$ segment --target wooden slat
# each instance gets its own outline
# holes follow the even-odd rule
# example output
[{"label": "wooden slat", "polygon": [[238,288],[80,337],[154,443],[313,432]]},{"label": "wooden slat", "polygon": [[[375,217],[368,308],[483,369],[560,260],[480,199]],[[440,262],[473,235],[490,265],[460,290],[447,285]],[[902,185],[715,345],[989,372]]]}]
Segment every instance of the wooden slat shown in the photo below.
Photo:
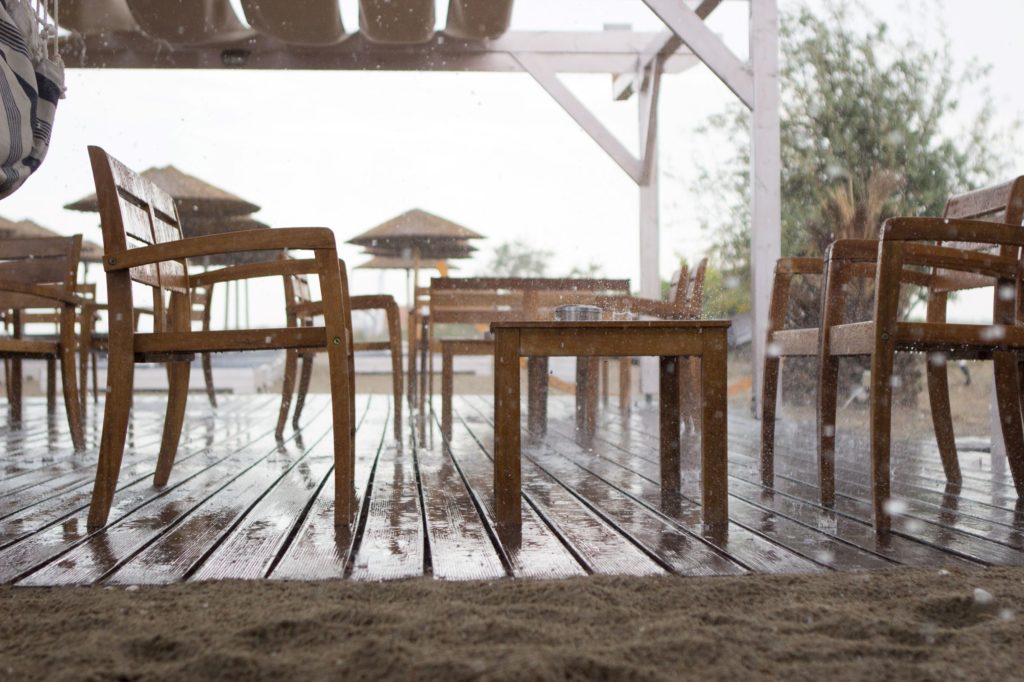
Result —
[{"label": "wooden slat", "polygon": [[380,396],[373,396],[369,403],[370,412],[356,433],[355,483],[358,519],[348,527],[338,528],[334,525],[334,476],[333,469],[326,477],[295,535],[271,571],[270,578],[296,580],[318,580],[344,578],[350,563],[355,541],[365,515],[367,489],[373,477],[378,458],[383,448],[390,414],[383,411],[385,403]]},{"label": "wooden slat", "polygon": [[[316,450],[320,457],[310,457],[305,443],[292,437],[288,442],[279,444],[273,453],[245,471],[192,510],[187,518],[120,567],[105,580],[111,584],[163,584],[180,581],[193,574],[203,561],[237,529],[244,526],[250,514],[263,523],[253,526],[261,531],[251,546],[252,551],[261,555],[260,540],[267,539],[273,546],[283,540],[306,500],[302,486],[297,489],[294,513],[268,514],[275,503],[280,501],[280,493],[292,491],[287,482],[288,474],[302,467],[299,474],[310,471],[311,475],[304,483],[316,487],[311,472],[327,468],[334,457],[330,442]],[[313,442],[314,449],[323,442],[331,427],[329,411],[323,409],[301,432]]]},{"label": "wooden slat", "polygon": [[293,327],[282,328],[243,330],[226,330],[202,332],[186,332],[144,333],[135,335],[135,351],[140,354],[157,354],[173,352],[225,352],[264,349],[326,347],[327,340],[324,327]]},{"label": "wooden slat", "polygon": [[[128,509],[115,497],[110,519],[119,519],[110,523],[103,529],[91,535],[55,562],[27,577],[23,582],[27,584],[86,584],[98,581],[153,543],[165,532],[187,517],[194,508],[276,452],[277,447],[272,430],[263,432],[243,447],[187,480],[187,485],[177,484],[165,493],[141,506],[133,504]],[[76,520],[75,526],[86,534],[84,521]],[[183,480],[178,478],[182,473],[176,471],[172,477],[172,483]]]}]

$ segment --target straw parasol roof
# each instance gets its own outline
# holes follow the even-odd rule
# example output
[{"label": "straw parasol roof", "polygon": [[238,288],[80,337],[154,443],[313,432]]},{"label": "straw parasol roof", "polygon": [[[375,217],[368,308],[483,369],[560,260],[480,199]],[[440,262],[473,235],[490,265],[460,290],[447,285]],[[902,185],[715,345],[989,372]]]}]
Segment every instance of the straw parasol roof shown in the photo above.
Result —
[{"label": "straw parasol roof", "polygon": [[459,241],[446,240],[425,243],[417,247],[391,247],[377,246],[365,248],[365,254],[373,256],[396,257],[404,259],[411,259],[415,261],[416,256],[424,260],[441,260],[470,258],[478,249],[470,244]]},{"label": "straw parasol roof", "polygon": [[[0,239],[58,238],[67,236],[40,225],[30,220],[13,221],[0,217]],[[80,254],[80,261],[88,263],[100,262],[103,258],[103,248],[91,241],[83,241]]]},{"label": "straw parasol roof", "polygon": [[[201,218],[213,216],[234,216],[245,215],[258,211],[260,207],[237,196],[181,171],[173,166],[152,167],[141,174],[172,196],[175,200],[183,224],[190,222],[197,217]],[[98,212],[98,202],[95,193],[64,206],[66,209],[87,212]]]},{"label": "straw parasol roof", "polygon": [[441,217],[419,209],[413,209],[391,219],[351,239],[348,243],[370,248],[381,248],[399,251],[406,249],[421,249],[421,255],[425,255],[427,245],[436,242],[452,243],[484,238],[480,234],[463,226]]},{"label": "straw parasol roof", "polygon": [[[415,260],[394,256],[373,256],[371,259],[355,267],[355,269],[399,270],[413,270],[416,266]],[[458,269],[454,266],[448,265],[448,269]]]}]

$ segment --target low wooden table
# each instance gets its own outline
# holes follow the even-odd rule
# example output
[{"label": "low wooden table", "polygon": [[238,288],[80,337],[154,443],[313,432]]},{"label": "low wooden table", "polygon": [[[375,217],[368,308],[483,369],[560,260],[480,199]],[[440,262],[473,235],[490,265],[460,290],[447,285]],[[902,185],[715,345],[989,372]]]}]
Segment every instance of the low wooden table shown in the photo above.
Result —
[{"label": "low wooden table", "polygon": [[[495,417],[494,448],[496,521],[500,524],[521,524],[521,449],[520,358],[563,356],[658,356],[660,360],[660,439],[661,489],[664,497],[678,499],[681,484],[680,463],[680,399],[678,370],[680,357],[701,357],[702,419],[701,456],[703,520],[706,530],[723,529],[728,524],[726,362],[728,321],[660,321],[545,322],[493,322],[495,365]],[[536,415],[530,414],[530,423],[536,422]]]}]

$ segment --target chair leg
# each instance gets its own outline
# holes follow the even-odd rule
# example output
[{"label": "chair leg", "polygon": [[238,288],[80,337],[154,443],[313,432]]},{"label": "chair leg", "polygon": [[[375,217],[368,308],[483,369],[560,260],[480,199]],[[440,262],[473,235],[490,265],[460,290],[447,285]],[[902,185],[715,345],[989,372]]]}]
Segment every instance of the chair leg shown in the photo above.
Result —
[{"label": "chair leg", "polygon": [[996,351],[993,355],[995,387],[1001,426],[1007,459],[1018,497],[1024,497],[1024,427],[1022,427],[1019,399],[1020,388],[1018,383],[1016,354],[1008,351]]},{"label": "chair leg", "polygon": [[161,446],[156,472],[154,478],[154,485],[158,487],[166,485],[172,469],[178,447],[186,409],[191,366],[191,362],[173,362],[168,364],[167,370],[169,383],[168,402]]},{"label": "chair leg", "polygon": [[207,396],[212,407],[216,408],[217,404],[212,369],[212,353],[202,353],[202,366]]},{"label": "chair leg", "polygon": [[298,360],[298,351],[294,350],[287,350],[286,354],[283,378],[281,402],[279,410],[279,416],[275,432],[276,439],[282,439],[293,399],[295,388]]},{"label": "chair leg", "polygon": [[93,400],[94,404],[98,404],[98,353],[94,351],[91,354],[92,391]]},{"label": "chair leg", "polygon": [[73,444],[76,451],[81,451],[85,449],[84,427],[83,412],[77,385],[74,328],[74,314],[72,310],[65,313],[66,325],[62,324],[60,352],[62,386],[66,411]]},{"label": "chair leg", "polygon": [[402,401],[403,385],[400,320],[397,306],[392,302],[386,309],[392,365],[392,373],[394,404],[394,434],[397,441],[402,442]]},{"label": "chair leg", "polygon": [[[828,353],[819,358],[819,376],[817,396],[818,401],[817,420],[819,465],[819,488],[821,505],[828,507],[835,506],[835,451],[838,392],[839,358]],[[872,401],[875,396],[872,391]]]},{"label": "chair leg", "polygon": [[22,362],[21,358],[14,357],[10,359],[10,367],[9,384],[10,388],[9,409],[9,416],[15,425],[20,425],[22,421],[23,393],[23,385]]},{"label": "chair leg", "polygon": [[112,351],[108,357],[108,392],[105,403],[99,457],[87,525],[90,530],[101,528],[106,524],[117,483],[128,427],[132,399],[133,381],[133,356],[129,353],[116,353]]},{"label": "chair leg", "polygon": [[83,418],[86,413],[88,401],[88,379],[90,352],[92,347],[92,325],[83,317],[80,327],[81,331],[78,348],[78,387],[81,401]]},{"label": "chair leg", "polygon": [[872,498],[875,526],[878,532],[887,532],[891,526],[891,516],[887,506],[891,493],[890,457],[891,453],[891,426],[892,382],[895,350],[891,343],[877,343],[872,360],[870,397],[870,452],[872,483]]},{"label": "chair leg", "polygon": [[766,355],[764,363],[762,385],[761,443],[760,468],[762,485],[769,487],[774,486],[774,458],[775,430],[780,362],[780,357],[771,357]]},{"label": "chair leg", "polygon": [[51,417],[56,411],[56,362],[57,360],[55,356],[48,356],[46,359],[46,369],[47,367],[46,380],[47,412]]},{"label": "chair leg", "polygon": [[947,481],[954,483],[962,482],[955,442],[955,436],[951,413],[947,368],[945,356],[940,353],[927,355],[927,382],[932,420],[940,456]]},{"label": "chair leg", "polygon": [[314,359],[314,354],[310,353],[302,355],[302,362],[301,371],[299,376],[298,389],[292,423],[294,429],[299,429],[300,417],[303,410],[306,397],[310,386]]}]

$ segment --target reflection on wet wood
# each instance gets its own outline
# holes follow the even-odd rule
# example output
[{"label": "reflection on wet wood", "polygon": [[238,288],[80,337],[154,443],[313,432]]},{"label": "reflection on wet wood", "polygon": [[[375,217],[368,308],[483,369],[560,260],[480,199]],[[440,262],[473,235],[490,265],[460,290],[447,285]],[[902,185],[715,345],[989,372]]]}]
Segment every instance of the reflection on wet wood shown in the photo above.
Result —
[{"label": "reflection on wet wood", "polygon": [[157,396],[138,396],[120,481],[108,527],[90,535],[85,525],[102,410],[91,410],[85,424],[90,451],[74,456],[66,424],[46,418],[45,399],[27,401],[19,430],[0,420],[0,582],[33,585],[104,583],[123,584],[235,578],[388,580],[427,574],[439,579],[539,578],[604,573],[701,575],[885,568],[896,564],[935,568],[985,564],[1024,565],[1024,504],[1018,502],[1008,473],[986,454],[962,454],[963,484],[947,487],[934,442],[903,442],[893,450],[893,491],[904,507],[889,537],[878,536],[871,527],[870,481],[863,437],[845,433],[837,444],[835,510],[819,506],[813,432],[803,427],[780,423],[776,443],[776,488],[760,485],[756,422],[733,415],[729,427],[729,525],[724,531],[705,532],[701,522],[698,436],[685,435],[680,456],[681,496],[665,499],[660,483],[658,411],[643,407],[623,416],[614,404],[598,412],[595,436],[585,447],[577,444],[573,400],[552,397],[545,438],[523,439],[523,527],[512,530],[495,525],[493,485],[493,399],[489,396],[455,396],[450,439],[441,437],[440,416],[430,414],[406,425],[403,443],[393,441],[390,397],[365,395],[358,399],[356,482],[359,517],[349,530],[336,531],[333,521],[333,480],[328,399],[313,395],[302,428],[280,443],[272,436],[277,402],[270,396],[226,396],[215,412],[200,400],[192,401],[175,470],[167,487],[152,486],[163,401]]}]

